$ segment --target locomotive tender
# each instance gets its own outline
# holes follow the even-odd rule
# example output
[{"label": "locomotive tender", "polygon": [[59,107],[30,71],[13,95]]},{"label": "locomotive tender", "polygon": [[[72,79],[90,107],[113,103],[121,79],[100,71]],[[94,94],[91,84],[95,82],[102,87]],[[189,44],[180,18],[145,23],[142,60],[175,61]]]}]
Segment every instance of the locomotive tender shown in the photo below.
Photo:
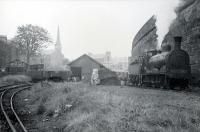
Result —
[{"label": "locomotive tender", "polygon": [[175,46],[173,50],[171,52],[168,44],[168,47],[162,47],[162,51],[152,50],[146,52],[142,54],[136,59],[129,64],[130,65],[129,72],[129,81],[134,85],[143,85],[150,86],[161,87],[174,89],[175,86],[178,86],[184,89],[188,87],[191,74],[190,60],[187,52],[181,49],[181,47],[182,37],[178,36],[174,37]]}]

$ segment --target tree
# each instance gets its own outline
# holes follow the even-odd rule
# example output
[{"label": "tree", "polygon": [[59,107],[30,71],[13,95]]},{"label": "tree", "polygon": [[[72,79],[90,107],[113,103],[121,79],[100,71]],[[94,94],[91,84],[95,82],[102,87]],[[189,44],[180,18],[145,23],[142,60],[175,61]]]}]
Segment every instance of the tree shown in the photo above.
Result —
[{"label": "tree", "polygon": [[26,25],[23,25],[18,27],[17,30],[17,34],[14,38],[13,40],[16,45],[17,43],[17,47],[20,49],[21,54],[25,55],[26,57],[26,61],[28,65],[30,62],[30,57],[40,52],[41,49],[48,46],[48,44],[50,44],[52,42],[49,36],[49,34],[47,30],[43,28],[38,26],[34,26],[30,24]]}]

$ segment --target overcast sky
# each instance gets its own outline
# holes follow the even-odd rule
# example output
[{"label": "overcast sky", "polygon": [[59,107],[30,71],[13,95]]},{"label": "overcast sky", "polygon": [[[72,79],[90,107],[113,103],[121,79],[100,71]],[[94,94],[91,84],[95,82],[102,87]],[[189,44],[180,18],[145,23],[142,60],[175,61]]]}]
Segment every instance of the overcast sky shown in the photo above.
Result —
[{"label": "overcast sky", "polygon": [[111,51],[112,56],[121,57],[131,56],[131,49],[132,41],[137,32],[150,17],[155,14],[158,20],[157,25],[158,26],[159,42],[161,41],[164,35],[168,30],[169,25],[176,16],[173,9],[178,5],[178,0],[92,0],[76,0],[72,1],[68,0],[46,0],[42,1],[30,0],[23,0],[19,1],[15,0],[0,0],[0,14],[1,18],[0,25],[0,35],[7,35],[10,40],[15,34],[18,26],[24,24],[31,24],[41,26],[48,30],[54,42],[56,41],[56,36],[58,24],[60,28],[61,42],[63,47],[62,51],[65,56],[71,60],[85,53],[91,52],[92,53],[104,53],[107,51]]}]

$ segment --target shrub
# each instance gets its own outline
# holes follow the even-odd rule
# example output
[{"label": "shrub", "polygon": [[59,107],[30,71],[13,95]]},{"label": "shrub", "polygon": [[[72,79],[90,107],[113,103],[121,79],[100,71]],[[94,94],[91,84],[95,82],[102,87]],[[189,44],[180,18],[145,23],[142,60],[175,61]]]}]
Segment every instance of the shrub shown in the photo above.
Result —
[{"label": "shrub", "polygon": [[37,115],[41,115],[45,113],[46,109],[44,105],[42,104],[40,104],[37,109],[36,112]]}]

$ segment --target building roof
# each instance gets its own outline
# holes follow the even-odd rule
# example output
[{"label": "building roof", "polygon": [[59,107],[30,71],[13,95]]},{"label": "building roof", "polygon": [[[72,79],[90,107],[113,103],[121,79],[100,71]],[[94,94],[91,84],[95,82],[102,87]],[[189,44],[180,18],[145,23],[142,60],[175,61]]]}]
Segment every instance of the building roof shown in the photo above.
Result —
[{"label": "building roof", "polygon": [[83,58],[83,57],[87,57],[88,58],[92,61],[104,68],[110,71],[113,71],[109,69],[102,64],[97,61],[88,55],[87,54],[83,54],[83,55],[79,57],[73,61],[69,63],[69,67],[70,66],[77,61]]}]

